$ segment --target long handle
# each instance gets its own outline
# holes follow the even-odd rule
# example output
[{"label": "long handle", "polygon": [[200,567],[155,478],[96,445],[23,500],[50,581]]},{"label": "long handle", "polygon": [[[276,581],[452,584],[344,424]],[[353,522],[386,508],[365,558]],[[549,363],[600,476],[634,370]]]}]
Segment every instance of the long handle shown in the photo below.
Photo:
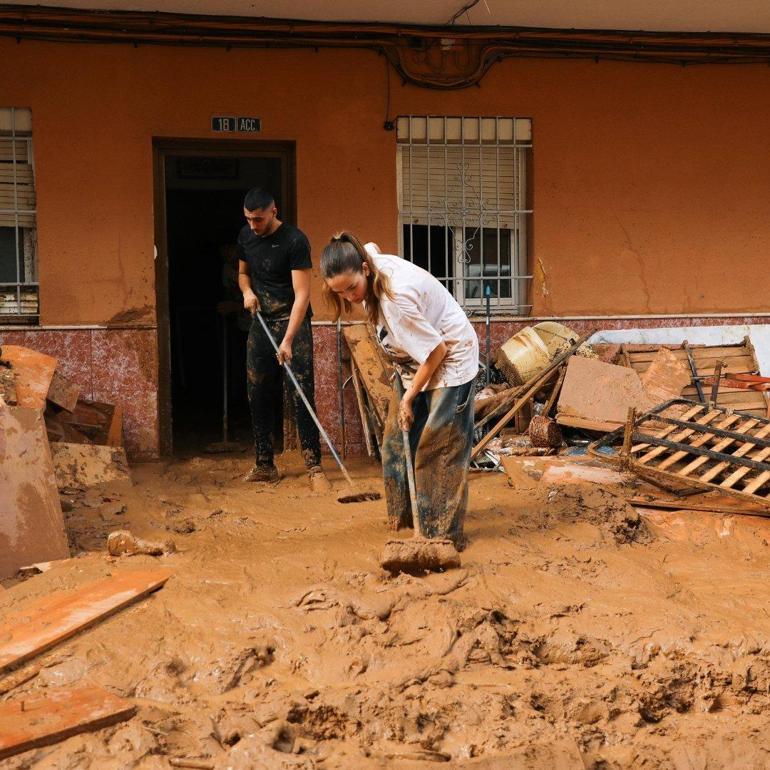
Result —
[{"label": "long handle", "polygon": [[[424,537],[421,527],[417,505],[416,486],[409,434],[409,430],[401,430],[402,435],[403,447],[407,471],[407,479],[411,511],[415,532]],[[403,384],[399,373],[395,371],[393,377],[399,401],[403,398],[404,392]]]},{"label": "long handle", "polygon": [[[311,416],[325,441],[344,476],[347,481],[351,486],[355,486],[342,461],[332,443],[330,438],[320,422],[314,410],[311,406],[292,370],[289,364],[284,361],[283,365],[303,403]],[[276,353],[280,353],[276,342],[259,311],[255,311],[254,315],[257,317],[267,337],[271,343]]]}]

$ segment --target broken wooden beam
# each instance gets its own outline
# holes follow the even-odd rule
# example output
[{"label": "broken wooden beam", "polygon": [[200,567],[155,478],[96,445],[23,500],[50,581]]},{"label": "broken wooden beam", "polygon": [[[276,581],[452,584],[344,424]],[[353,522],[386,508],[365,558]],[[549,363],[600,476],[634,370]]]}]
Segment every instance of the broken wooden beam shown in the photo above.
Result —
[{"label": "broken wooden beam", "polygon": [[150,571],[127,571],[66,591],[56,592],[22,604],[0,618],[0,628],[7,629],[0,638],[0,672],[30,659],[69,638],[86,628],[161,588],[172,574],[170,570],[159,569]]}]

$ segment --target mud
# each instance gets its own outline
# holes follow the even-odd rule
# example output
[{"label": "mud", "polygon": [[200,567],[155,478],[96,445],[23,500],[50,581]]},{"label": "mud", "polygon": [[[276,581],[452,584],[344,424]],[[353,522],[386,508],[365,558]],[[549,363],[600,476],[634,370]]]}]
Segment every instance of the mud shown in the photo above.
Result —
[{"label": "mud", "polygon": [[[71,587],[116,570],[166,565],[175,571],[164,589],[52,650],[0,697],[17,698],[53,687],[92,683],[134,700],[139,710],[133,720],[4,761],[3,768],[125,769],[169,767],[169,758],[195,760],[219,769],[433,768],[436,764],[492,770],[516,768],[764,768],[770,764],[770,618],[765,610],[770,522],[749,517],[645,511],[642,516],[606,487],[581,481],[511,489],[503,474],[471,474],[463,568],[425,577],[389,576],[377,567],[377,557],[389,538],[384,500],[344,506],[331,496],[309,496],[303,460],[297,454],[277,462],[286,476],[278,485],[261,488],[239,482],[250,460],[225,456],[133,468],[135,486],[71,495],[66,525],[79,556],[0,592],[0,613],[25,598]],[[178,553],[115,559],[106,554],[106,534],[117,528],[161,542],[173,531]],[[381,488],[374,466],[351,466],[365,487]],[[328,470],[339,491],[344,488],[340,476]],[[9,677],[0,677],[1,694]]]}]

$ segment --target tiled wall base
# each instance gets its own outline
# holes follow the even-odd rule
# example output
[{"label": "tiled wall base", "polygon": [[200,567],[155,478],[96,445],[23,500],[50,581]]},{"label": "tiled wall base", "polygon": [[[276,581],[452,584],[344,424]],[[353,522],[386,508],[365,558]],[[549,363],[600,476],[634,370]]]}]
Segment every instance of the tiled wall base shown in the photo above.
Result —
[{"label": "tiled wall base", "polygon": [[[57,357],[63,374],[81,385],[84,397],[123,405],[126,447],[130,457],[135,460],[153,459],[159,456],[157,338],[155,329],[82,329],[66,330],[41,328],[37,329],[0,331],[0,343],[23,345]],[[338,450],[352,456],[365,452],[360,419],[351,382],[344,387],[344,442],[339,400],[336,327],[329,325],[316,325],[314,329],[316,404],[320,419]],[[758,324],[767,323],[767,318],[713,318],[694,317],[688,318],[608,319],[565,322],[580,334],[592,330]],[[531,321],[492,321],[491,338],[493,350]],[[342,343],[342,381],[347,381],[350,375],[347,347]],[[484,321],[474,321],[483,351],[485,338]]]}]

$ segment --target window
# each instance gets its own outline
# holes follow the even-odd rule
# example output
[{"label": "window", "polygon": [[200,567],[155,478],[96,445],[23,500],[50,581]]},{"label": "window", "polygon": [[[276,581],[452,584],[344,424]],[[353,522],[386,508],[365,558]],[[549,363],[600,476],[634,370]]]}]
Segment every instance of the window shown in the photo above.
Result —
[{"label": "window", "polygon": [[531,309],[528,303],[527,221],[531,211],[527,206],[527,163],[531,145],[531,120],[522,118],[404,116],[397,120],[397,155],[400,253],[438,278],[468,312],[484,311],[487,296],[493,310],[525,315]]},{"label": "window", "polygon": [[31,127],[31,110],[19,108],[0,108],[0,322],[33,322],[37,320],[39,309],[38,305],[36,215]]}]

